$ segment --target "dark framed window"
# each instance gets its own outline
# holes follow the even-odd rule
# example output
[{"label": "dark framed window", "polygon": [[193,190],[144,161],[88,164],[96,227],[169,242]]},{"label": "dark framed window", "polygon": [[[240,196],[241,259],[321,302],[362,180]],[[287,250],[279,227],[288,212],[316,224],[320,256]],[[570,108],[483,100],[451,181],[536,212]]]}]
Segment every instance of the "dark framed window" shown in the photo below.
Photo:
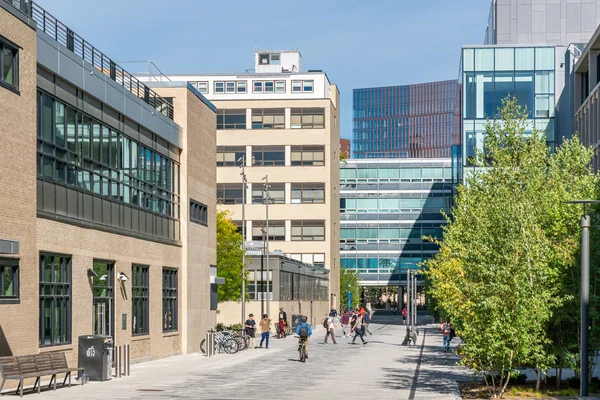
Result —
[{"label": "dark framed window", "polygon": [[192,199],[190,199],[190,221],[206,226],[208,226],[208,212],[207,205],[203,204]]},{"label": "dark framed window", "polygon": [[[246,129],[246,109],[219,109],[217,112],[217,129]],[[232,84],[235,82],[231,82]]]},{"label": "dark framed window", "polygon": [[72,267],[71,256],[48,254],[40,254],[39,293],[40,311],[39,316],[40,338],[40,346],[62,345],[71,343],[71,269]]},{"label": "dark framed window", "polygon": [[246,148],[243,146],[217,146],[217,167],[232,166],[240,166],[246,154]]},{"label": "dark framed window", "polygon": [[218,285],[214,283],[210,283],[210,310],[217,310],[218,306]]},{"label": "dark framed window", "polygon": [[325,220],[292,220],[291,223],[291,241],[321,241],[325,240]]},{"label": "dark framed window", "polygon": [[0,258],[0,303],[7,302],[18,302],[19,296],[19,259]]},{"label": "dark framed window", "polygon": [[324,146],[291,146],[291,166],[325,166],[325,153]]},{"label": "dark framed window", "polygon": [[[270,204],[285,204],[285,183],[269,183],[269,190]],[[267,199],[266,194],[263,189],[263,183],[252,183],[252,204],[266,204]]]},{"label": "dark framed window", "polygon": [[324,108],[291,108],[291,129],[308,129],[325,128],[325,112]]},{"label": "dark framed window", "polygon": [[325,203],[325,198],[324,194],[325,190],[325,183],[291,183],[291,204],[320,204]]},{"label": "dark framed window", "polygon": [[285,150],[284,146],[252,146],[252,166],[285,166]]},{"label": "dark framed window", "polygon": [[[270,241],[285,241],[285,221],[281,220],[269,220],[268,237]],[[263,233],[263,230],[266,230],[266,221],[253,221],[252,232],[252,240],[258,241],[262,241],[266,239]]]},{"label": "dark framed window", "polygon": [[92,279],[93,305],[93,333],[97,335],[109,336],[113,336],[114,320],[114,261],[108,261],[93,260],[93,270],[96,275]]},{"label": "dark framed window", "polygon": [[285,129],[285,109],[252,109],[252,129]]},{"label": "dark framed window", "polygon": [[145,335],[149,334],[149,266],[133,265],[132,268],[132,335]]},{"label": "dark framed window", "polygon": [[163,332],[173,332],[178,330],[178,270],[170,268],[163,268],[163,296],[162,294],[163,302]]},{"label": "dark framed window", "polygon": [[19,66],[18,59],[19,61],[18,49],[17,47],[5,42],[0,37],[0,85],[18,91],[19,87]]},{"label": "dark framed window", "polygon": [[243,201],[243,197],[242,184],[235,184],[231,183],[229,184],[217,184],[217,201],[223,204],[241,204]]}]

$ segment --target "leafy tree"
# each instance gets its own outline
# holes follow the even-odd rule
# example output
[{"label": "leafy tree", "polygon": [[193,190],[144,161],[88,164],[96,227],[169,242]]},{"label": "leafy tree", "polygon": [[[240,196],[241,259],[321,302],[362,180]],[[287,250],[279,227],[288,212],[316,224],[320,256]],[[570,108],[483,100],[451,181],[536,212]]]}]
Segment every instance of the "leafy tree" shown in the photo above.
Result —
[{"label": "leafy tree", "polygon": [[348,303],[347,301],[348,291],[351,295],[351,307],[357,307],[360,302],[360,298],[361,288],[359,284],[359,273],[355,270],[345,268],[341,267],[340,270],[340,293],[342,297],[340,301],[342,305],[342,308],[346,308]]},{"label": "leafy tree", "polygon": [[425,272],[428,279],[429,291],[439,307],[453,320],[464,343],[460,350],[461,364],[484,376],[492,397],[502,396],[516,366],[532,366],[541,372],[556,364],[548,329],[555,311],[568,303],[571,297],[565,286],[565,276],[572,273],[576,264],[580,209],[563,201],[593,196],[597,179],[589,169],[590,153],[576,139],[568,140],[551,155],[544,136],[534,129],[532,133],[528,133],[527,113],[510,97],[504,100],[497,119],[487,122],[485,136],[485,154],[479,151],[473,162],[479,167],[469,174],[464,185],[458,187],[452,217],[444,228],[444,241],[439,243],[440,251],[427,265]]},{"label": "leafy tree", "polygon": [[242,289],[243,275],[247,276],[247,272],[244,267],[244,262],[245,252],[242,248],[242,236],[238,231],[236,225],[232,222],[229,211],[224,210],[219,210],[217,213],[217,275],[225,279],[225,283],[218,286],[218,295],[219,301],[240,301]]}]

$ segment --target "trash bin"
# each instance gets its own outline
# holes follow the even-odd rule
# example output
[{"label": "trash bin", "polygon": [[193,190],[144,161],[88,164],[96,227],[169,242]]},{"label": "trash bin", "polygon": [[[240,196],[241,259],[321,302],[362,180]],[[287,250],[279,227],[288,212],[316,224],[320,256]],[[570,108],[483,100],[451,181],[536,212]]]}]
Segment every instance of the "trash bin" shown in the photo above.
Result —
[{"label": "trash bin", "polygon": [[292,317],[291,327],[294,329],[302,322],[302,319],[303,315],[301,314],[293,314]]},{"label": "trash bin", "polygon": [[79,336],[78,364],[79,368],[85,368],[85,373],[90,381],[104,381],[112,379],[112,364],[113,338],[109,336],[93,335],[87,336]]}]

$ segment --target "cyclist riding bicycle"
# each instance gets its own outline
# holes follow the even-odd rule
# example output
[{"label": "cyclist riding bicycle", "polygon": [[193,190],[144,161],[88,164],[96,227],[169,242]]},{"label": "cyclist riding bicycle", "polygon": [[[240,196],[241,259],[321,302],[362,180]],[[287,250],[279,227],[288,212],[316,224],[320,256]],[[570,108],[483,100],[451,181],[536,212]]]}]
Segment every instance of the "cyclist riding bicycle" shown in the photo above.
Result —
[{"label": "cyclist riding bicycle", "polygon": [[308,358],[308,338],[312,335],[312,331],[311,327],[307,322],[307,317],[303,316],[301,322],[296,329],[296,333],[299,337],[299,351],[303,342],[305,346],[305,357]]}]

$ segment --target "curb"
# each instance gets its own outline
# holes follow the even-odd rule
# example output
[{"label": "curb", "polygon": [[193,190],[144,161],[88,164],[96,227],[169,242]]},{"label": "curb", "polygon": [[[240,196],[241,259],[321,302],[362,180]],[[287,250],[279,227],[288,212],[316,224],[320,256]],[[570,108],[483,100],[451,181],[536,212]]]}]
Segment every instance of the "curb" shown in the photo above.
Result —
[{"label": "curb", "polygon": [[452,391],[455,397],[455,400],[462,400],[462,395],[461,397],[460,391],[458,387],[458,382],[455,380],[453,380],[452,389]]}]

